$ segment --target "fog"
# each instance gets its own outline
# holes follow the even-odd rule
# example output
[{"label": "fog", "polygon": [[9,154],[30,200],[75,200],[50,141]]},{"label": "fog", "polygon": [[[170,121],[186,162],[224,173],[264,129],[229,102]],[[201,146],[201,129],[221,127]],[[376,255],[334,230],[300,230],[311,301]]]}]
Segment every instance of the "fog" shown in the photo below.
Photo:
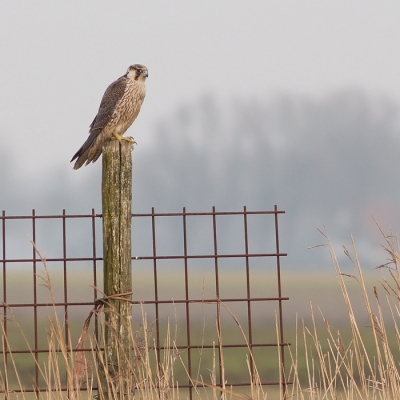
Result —
[{"label": "fog", "polygon": [[[280,218],[281,228],[281,250],[289,254],[284,264],[288,268],[324,268],[331,265],[327,248],[307,249],[326,240],[316,229],[326,229],[340,256],[342,243],[349,245],[351,233],[355,238],[360,254],[369,269],[383,262],[385,256],[379,245],[383,242],[372,215],[387,234],[399,226],[398,200],[400,193],[397,183],[397,160],[400,148],[399,121],[399,104],[387,97],[374,96],[357,89],[333,93],[321,98],[296,95],[288,93],[269,98],[256,97],[234,98],[229,101],[221,101],[212,93],[206,94],[193,101],[180,105],[170,117],[158,120],[153,131],[145,133],[153,137],[152,143],[139,143],[133,152],[133,213],[150,212],[153,206],[156,212],[180,212],[184,206],[189,211],[210,211],[213,205],[220,211],[241,211],[245,205],[248,210],[272,210],[275,204],[287,213]],[[92,208],[101,214],[101,160],[71,174],[67,158],[63,167],[51,168],[39,176],[27,172],[25,177],[13,172],[13,161],[7,156],[7,148],[1,148],[0,163],[1,207],[8,214],[30,214],[34,207],[37,214],[60,214],[64,208],[67,213],[88,214]],[[237,220],[233,220],[220,226],[227,244],[236,229]],[[7,226],[20,241],[26,241],[30,227],[18,231],[9,221]],[[202,242],[208,240],[206,231],[200,226],[195,251],[201,251]],[[169,235],[167,226],[164,246],[174,248],[182,244],[174,242],[174,235]],[[80,242],[71,240],[69,245],[79,247]],[[47,247],[58,246],[49,239]],[[265,240],[260,230],[260,241]]]}]

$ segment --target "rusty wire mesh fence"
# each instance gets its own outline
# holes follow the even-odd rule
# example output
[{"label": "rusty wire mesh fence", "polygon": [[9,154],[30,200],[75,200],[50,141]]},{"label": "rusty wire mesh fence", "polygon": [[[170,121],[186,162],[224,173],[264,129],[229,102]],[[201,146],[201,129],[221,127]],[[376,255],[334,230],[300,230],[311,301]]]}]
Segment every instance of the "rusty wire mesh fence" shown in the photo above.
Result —
[{"label": "rusty wire mesh fence", "polygon": [[[283,212],[274,207],[272,211],[250,211],[224,212],[213,209],[209,212],[194,212],[162,213],[153,211],[132,216],[133,331],[138,332],[143,328],[142,320],[144,312],[151,328],[152,343],[159,356],[163,349],[167,326],[171,326],[175,334],[174,341],[189,375],[206,382],[213,357],[217,359],[216,383],[222,386],[222,378],[231,386],[249,386],[254,365],[250,363],[250,373],[246,369],[245,356],[251,351],[263,385],[284,385],[285,344],[283,325],[283,302],[289,298],[282,295],[281,278],[281,258],[287,255],[280,250],[278,218]],[[48,315],[55,312],[63,323],[65,347],[72,350],[79,339],[83,323],[97,299],[102,298],[102,251],[101,214],[69,215],[64,211],[59,215],[39,215],[33,210],[31,215],[19,216],[8,215],[3,211],[1,217],[1,267],[0,307],[3,330],[0,357],[3,385],[2,390],[25,391],[38,392],[44,390],[45,382],[39,368],[49,354],[48,341]],[[182,389],[186,388],[192,398],[193,383],[178,365],[175,377]],[[29,238],[46,258],[48,272],[51,280],[52,298],[43,275],[43,265]],[[101,334],[97,317],[89,331],[95,338]],[[18,382],[14,364],[21,372]],[[216,325],[221,334],[222,344],[216,332]]]}]

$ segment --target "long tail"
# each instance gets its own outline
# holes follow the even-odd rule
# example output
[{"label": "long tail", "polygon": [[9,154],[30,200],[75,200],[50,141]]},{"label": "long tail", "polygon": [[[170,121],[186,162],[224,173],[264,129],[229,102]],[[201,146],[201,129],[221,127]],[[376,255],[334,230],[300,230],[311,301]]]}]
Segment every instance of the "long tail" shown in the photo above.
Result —
[{"label": "long tail", "polygon": [[101,153],[102,149],[102,145],[99,134],[100,134],[100,130],[95,130],[90,133],[88,138],[85,142],[72,158],[70,162],[71,162],[77,159],[75,163],[73,168],[76,170],[86,163],[86,165],[91,162],[95,162],[99,157]]}]

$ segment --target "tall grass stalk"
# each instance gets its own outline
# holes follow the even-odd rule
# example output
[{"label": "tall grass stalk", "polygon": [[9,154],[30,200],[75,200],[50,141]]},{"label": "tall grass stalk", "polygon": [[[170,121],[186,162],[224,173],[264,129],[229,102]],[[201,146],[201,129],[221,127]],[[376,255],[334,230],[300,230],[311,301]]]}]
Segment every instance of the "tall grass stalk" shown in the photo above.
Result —
[{"label": "tall grass stalk", "polygon": [[[326,237],[338,285],[345,306],[349,335],[342,336],[341,332],[332,326],[322,310],[310,303],[311,323],[307,324],[297,316],[295,322],[295,336],[291,348],[286,349],[289,356],[286,373],[280,383],[285,392],[262,386],[261,381],[269,378],[261,377],[245,333],[237,317],[223,304],[238,327],[249,350],[243,360],[236,360],[247,364],[248,377],[251,384],[247,394],[232,388],[225,378],[226,360],[223,347],[224,335],[220,321],[216,321],[217,338],[209,371],[209,376],[202,376],[199,367],[195,376],[186,378],[194,385],[193,396],[198,399],[226,400],[235,398],[259,400],[279,399],[284,400],[294,399],[393,400],[400,399],[400,377],[399,372],[400,336],[398,323],[400,314],[400,245],[396,237],[382,235],[385,240],[384,248],[390,258],[379,267],[385,276],[371,289],[366,283],[355,241],[351,237],[352,249],[343,248],[354,269],[351,274],[343,272],[327,234],[323,233]],[[157,351],[155,341],[152,336],[153,328],[142,308],[142,322],[139,331],[129,333],[133,351],[131,355],[119,354],[128,363],[129,373],[119,377],[108,373],[107,361],[102,351],[103,343],[98,343],[93,335],[87,334],[91,316],[96,313],[103,331],[105,324],[104,314],[99,302],[86,320],[77,346],[65,341],[65,328],[57,315],[55,303],[45,259],[41,255],[45,272],[43,280],[48,289],[53,303],[54,313],[50,316],[47,338],[49,352],[45,361],[38,359],[34,351],[30,350],[33,361],[38,367],[40,378],[46,389],[36,393],[42,399],[88,399],[98,394],[100,398],[124,399],[163,400],[187,398],[186,392],[180,390],[175,373],[176,367],[180,366],[188,375],[188,369],[182,351],[177,349],[176,342],[178,332],[176,326],[173,335],[169,323],[163,344],[165,350]],[[9,367],[0,372],[0,387],[7,399],[15,398],[28,400],[32,398],[23,383],[23,372],[19,368],[2,323],[3,348],[9,349],[8,360]],[[368,322],[367,328],[353,306],[355,302],[363,302]],[[21,392],[13,395],[9,374],[10,362],[13,367],[13,374]],[[98,393],[93,389],[100,378],[100,370],[107,376],[107,388],[100,387]],[[348,283],[356,282],[359,293],[356,298]],[[217,376],[222,372],[222,388],[217,383]],[[30,344],[21,327],[21,331],[28,349]],[[278,369],[282,361],[278,345]],[[278,325],[275,325],[278,344],[280,340]],[[87,341],[90,351],[80,351],[85,345]],[[220,370],[217,353],[222,363]],[[126,386],[126,376],[130,378]],[[320,319],[324,323],[321,329]]]},{"label": "tall grass stalk", "polygon": [[[400,314],[400,277],[398,265],[400,258],[400,247],[397,238],[383,235],[385,242],[384,248],[391,258],[379,267],[385,269],[385,278],[372,288],[368,290],[354,239],[351,237],[352,251],[343,246],[344,252],[354,268],[354,274],[343,273],[328,235],[320,232],[326,237],[337,280],[347,312],[348,324],[351,334],[350,338],[346,340],[341,336],[340,332],[332,327],[320,309],[319,312],[326,328],[324,333],[317,325],[317,317],[310,302],[311,328],[302,323],[302,335],[303,343],[299,344],[298,325],[296,321],[296,339],[294,349],[289,350],[292,362],[289,377],[293,384],[286,394],[286,398],[307,399],[363,399],[400,399],[399,363],[400,341],[398,322]],[[352,301],[363,302],[369,322],[368,327],[359,325]],[[348,284],[349,280],[357,283],[359,294],[356,300],[351,300]],[[301,379],[298,373],[299,365],[302,361],[306,363],[307,379]],[[303,345],[304,361],[299,357],[299,349]],[[373,336],[372,345],[367,345],[368,336]]]}]

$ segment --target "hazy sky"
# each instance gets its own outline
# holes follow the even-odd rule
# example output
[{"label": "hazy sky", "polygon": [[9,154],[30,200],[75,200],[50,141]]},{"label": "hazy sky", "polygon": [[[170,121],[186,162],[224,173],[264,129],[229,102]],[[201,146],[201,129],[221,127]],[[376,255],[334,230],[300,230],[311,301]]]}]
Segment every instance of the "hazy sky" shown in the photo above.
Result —
[{"label": "hazy sky", "polygon": [[181,104],[192,101],[205,93],[214,94],[224,102],[231,97],[269,97],[281,91],[319,95],[351,86],[359,86],[369,92],[387,94],[400,101],[400,2],[396,1],[238,1],[234,0],[140,1],[21,1],[16,2],[2,1],[0,5],[0,97],[2,150],[14,155],[12,169],[32,174],[63,165],[74,180],[92,173],[91,167],[74,172],[68,161],[86,138],[88,126],[97,112],[100,100],[107,86],[124,73],[129,64],[142,63],[148,67],[147,95],[142,111],[129,134],[135,137],[143,151],[151,146],[151,133],[160,118],[167,116]]}]

